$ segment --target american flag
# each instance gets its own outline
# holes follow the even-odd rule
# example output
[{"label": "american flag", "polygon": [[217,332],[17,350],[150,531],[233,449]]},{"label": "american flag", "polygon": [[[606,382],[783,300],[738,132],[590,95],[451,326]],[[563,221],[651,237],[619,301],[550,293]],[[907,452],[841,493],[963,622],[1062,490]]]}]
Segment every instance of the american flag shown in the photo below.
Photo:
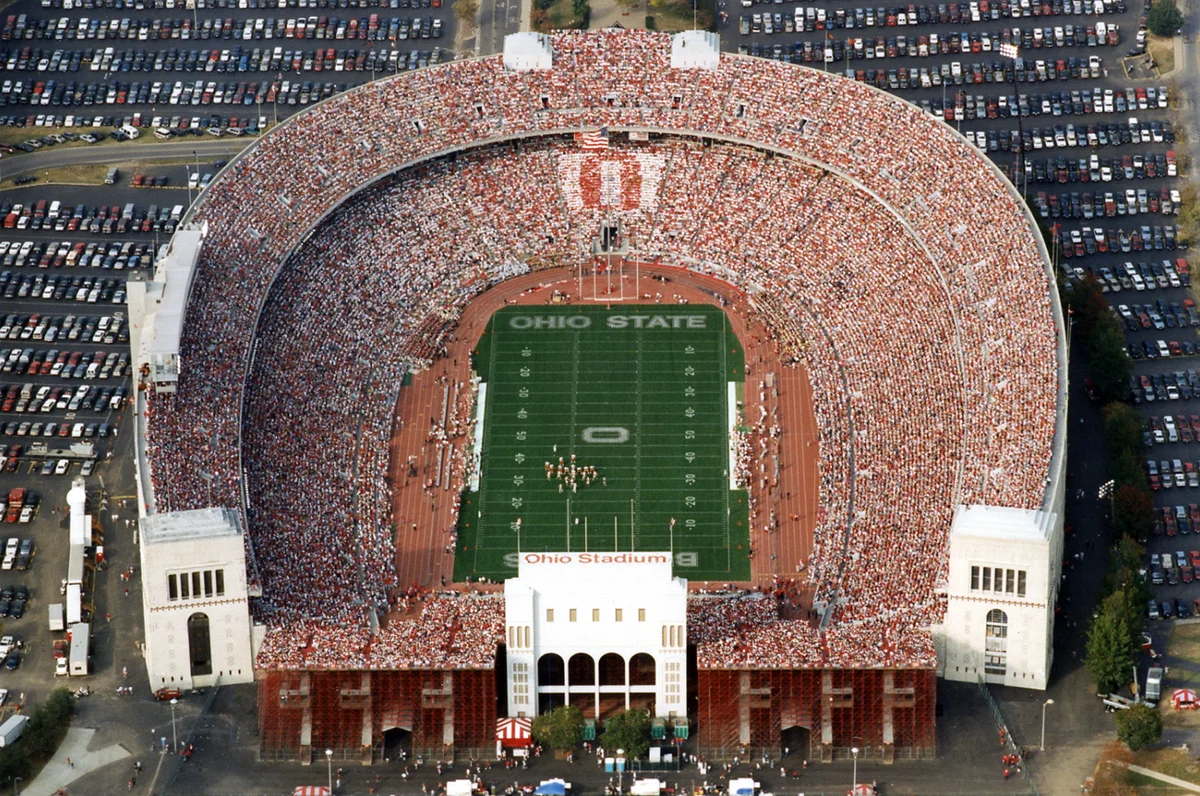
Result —
[{"label": "american flag", "polygon": [[576,134],[576,139],[582,149],[586,151],[603,150],[608,148],[608,131],[607,127],[602,127],[597,130]]}]

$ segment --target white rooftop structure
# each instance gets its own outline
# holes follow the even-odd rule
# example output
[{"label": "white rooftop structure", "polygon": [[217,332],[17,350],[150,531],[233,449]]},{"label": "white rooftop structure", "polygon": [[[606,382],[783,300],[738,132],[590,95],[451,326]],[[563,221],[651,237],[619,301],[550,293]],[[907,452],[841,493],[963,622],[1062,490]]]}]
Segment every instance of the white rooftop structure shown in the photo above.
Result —
[{"label": "white rooftop structure", "polygon": [[982,505],[962,505],[957,508],[951,531],[953,536],[965,536],[1015,540],[1046,540],[1052,534],[1055,515],[1046,511]]},{"label": "white rooftop structure", "polygon": [[190,541],[242,535],[242,530],[236,510],[224,508],[206,508],[186,511],[160,513],[146,516],[140,520],[142,541],[146,545],[168,543],[186,540]]},{"label": "white rooftop structure", "polygon": [[551,70],[553,59],[550,35],[533,32],[520,32],[505,36],[503,58],[504,67],[509,71]]},{"label": "white rooftop structure", "polygon": [[720,59],[720,40],[717,34],[709,31],[693,30],[676,34],[671,37],[671,67],[677,69],[700,69],[717,70]]},{"label": "white rooftop structure", "polygon": [[140,288],[130,292],[130,324],[136,328],[130,342],[136,339],[139,345],[133,351],[136,362],[148,364],[152,380],[158,392],[173,392],[179,376],[179,351],[190,285],[207,229],[207,225],[188,225],[175,231],[165,255],[157,261],[153,282],[139,283]]}]

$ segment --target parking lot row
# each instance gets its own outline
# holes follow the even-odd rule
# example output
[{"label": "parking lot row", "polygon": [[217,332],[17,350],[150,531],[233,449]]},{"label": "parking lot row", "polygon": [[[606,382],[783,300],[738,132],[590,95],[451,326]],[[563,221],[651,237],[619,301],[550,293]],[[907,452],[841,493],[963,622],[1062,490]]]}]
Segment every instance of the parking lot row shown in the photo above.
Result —
[{"label": "parking lot row", "polygon": [[71,205],[57,200],[41,199],[28,203],[15,202],[4,198],[0,203],[0,225],[4,229],[29,230],[33,231],[44,229],[111,234],[129,234],[154,231],[173,232],[185,209],[184,204],[142,207],[130,202],[123,205]]},{"label": "parking lot row", "polygon": [[[1010,27],[980,32],[948,30],[923,34],[909,34],[835,37],[827,31],[817,39],[826,48],[841,46],[848,59],[871,59],[889,57],[923,58],[960,53],[984,53],[999,52],[1001,45],[1016,45],[1028,51],[1057,48],[1090,47],[1114,47],[1120,44],[1119,26],[1098,22],[1093,25],[1065,25],[1042,27]],[[744,36],[759,33],[768,35],[785,34],[819,33],[794,24],[793,19],[784,12],[741,14],[738,23],[739,33]]]},{"label": "parking lot row", "polygon": [[1026,180],[1031,183],[1103,183],[1149,179],[1177,176],[1177,157],[1173,149],[1163,153],[1141,153],[1110,157],[1102,157],[1094,154],[1083,158],[1069,158],[1065,156],[1046,159],[1029,157],[1025,159]]},{"label": "parking lot row", "polygon": [[[52,300],[79,303],[124,305],[126,293],[124,279],[107,278],[78,275],[73,276],[68,273],[50,274],[37,273],[29,274],[14,273],[6,270],[0,273],[0,288],[7,299],[32,297],[48,301]],[[47,342],[54,341],[52,336]]]},{"label": "parking lot row", "polygon": [[[118,51],[113,48],[94,51],[43,51],[39,48],[0,48],[0,71],[18,72],[33,71],[43,78],[53,73],[71,73],[83,70],[89,63],[100,66],[84,70],[94,72],[232,72],[367,71],[387,68],[388,64],[400,65],[400,58],[408,58],[408,51],[391,48],[346,48],[320,47],[313,49],[256,48],[250,49],[236,46],[231,48],[174,48],[156,51],[140,48]],[[441,38],[441,27],[434,26],[427,38]]]},{"label": "parking lot row", "polygon": [[[286,18],[215,19],[211,17],[194,21],[192,17],[143,19],[83,17],[26,18],[22,26],[19,15],[9,15],[0,31],[0,40],[118,41],[207,40],[216,39],[245,41],[264,40],[321,40],[402,41],[419,34],[424,23],[407,16],[381,17],[378,13],[367,16],[347,18],[320,16]],[[399,8],[435,11],[441,8],[441,0],[405,0]]]},{"label": "parking lot row", "polygon": [[1128,253],[1132,251],[1174,251],[1177,247],[1177,228],[1169,224],[1105,230],[1099,227],[1086,227],[1070,230],[1061,227],[1053,234],[1053,241],[1059,253],[1067,259],[1108,252]]},{"label": "parking lot row", "polygon": [[[123,270],[152,265],[155,249],[154,243],[143,241],[85,242],[0,239],[0,266],[5,269],[29,267],[41,269],[71,267]],[[18,297],[7,295],[9,283],[5,282],[3,292],[6,298],[11,299]],[[0,276],[9,280],[16,279],[15,275],[10,274],[6,277]],[[162,248],[166,248],[167,244],[161,244]]]},{"label": "parking lot row", "polygon": [[[122,345],[128,342],[128,327],[123,311],[118,310],[110,314],[86,315],[55,315],[36,312],[7,314],[0,325],[0,343],[7,341],[58,343],[74,342],[111,345]],[[4,345],[0,350],[0,370],[30,375],[38,374],[71,377],[71,372],[60,373],[60,366],[64,368],[71,351],[61,351],[62,361],[57,360],[58,350],[30,347],[9,349]],[[72,368],[80,363],[70,362]],[[124,290],[124,284],[120,284],[119,289]]]},{"label": "parking lot row", "polygon": [[[27,382],[19,385],[8,385],[4,387],[3,398],[4,414],[47,414],[56,410],[95,412],[100,413],[119,410],[123,403],[128,389],[126,385],[108,386],[83,384],[75,386],[36,385]],[[11,423],[15,435],[20,421],[5,421],[5,427]]]},{"label": "parking lot row", "polygon": [[1128,189],[1124,191],[1052,193],[1039,191],[1034,198],[1034,205],[1041,218],[1077,218],[1088,219],[1153,214],[1170,216],[1178,213],[1181,197],[1178,190],[1163,187],[1158,191]]},{"label": "parking lot row", "polygon": [[[873,27],[899,27],[940,23],[975,23],[1012,18],[1033,18],[1066,15],[1096,15],[1125,13],[1127,9],[1124,0],[1053,0],[1049,2],[1037,2],[1033,0],[980,0],[975,2],[959,2],[897,6],[880,8],[867,6],[829,9],[801,6],[785,13],[797,20],[804,18],[804,30],[818,30]],[[741,0],[741,7],[748,8],[784,5],[784,0]],[[789,4],[801,0],[785,0]]]},{"label": "parking lot row", "polygon": [[172,10],[200,12],[217,9],[235,11],[278,9],[316,9],[401,8],[401,0],[41,0],[39,8],[70,11],[98,10],[105,13],[115,11],[151,11]]}]

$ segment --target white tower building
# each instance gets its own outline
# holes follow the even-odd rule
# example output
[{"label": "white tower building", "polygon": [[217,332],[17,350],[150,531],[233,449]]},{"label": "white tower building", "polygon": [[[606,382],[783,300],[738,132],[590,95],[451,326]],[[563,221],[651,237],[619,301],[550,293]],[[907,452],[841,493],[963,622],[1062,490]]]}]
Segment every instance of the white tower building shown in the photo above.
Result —
[{"label": "white tower building", "polygon": [[152,690],[163,687],[196,688],[210,686],[219,680],[223,684],[246,683],[254,680],[244,540],[236,512],[228,509],[213,508],[150,515],[142,518],[140,548],[145,629],[145,658]]},{"label": "white tower building", "polygon": [[591,719],[629,708],[646,709],[652,716],[683,718],[686,714],[686,639],[687,581],[673,576],[670,552],[535,553],[520,553],[519,576],[505,582],[509,717],[532,717],[565,703],[576,705]]}]

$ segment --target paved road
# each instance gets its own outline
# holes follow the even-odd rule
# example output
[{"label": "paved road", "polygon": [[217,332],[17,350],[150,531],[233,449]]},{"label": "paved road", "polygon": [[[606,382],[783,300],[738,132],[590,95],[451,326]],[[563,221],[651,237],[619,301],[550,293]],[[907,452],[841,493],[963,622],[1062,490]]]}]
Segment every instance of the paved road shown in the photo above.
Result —
[{"label": "paved road", "polygon": [[43,150],[37,152],[20,155],[0,161],[0,171],[4,178],[67,166],[137,161],[162,161],[188,157],[194,154],[203,160],[236,154],[256,140],[253,136],[240,138],[200,139],[167,142],[150,145],[128,145],[118,144]]}]

